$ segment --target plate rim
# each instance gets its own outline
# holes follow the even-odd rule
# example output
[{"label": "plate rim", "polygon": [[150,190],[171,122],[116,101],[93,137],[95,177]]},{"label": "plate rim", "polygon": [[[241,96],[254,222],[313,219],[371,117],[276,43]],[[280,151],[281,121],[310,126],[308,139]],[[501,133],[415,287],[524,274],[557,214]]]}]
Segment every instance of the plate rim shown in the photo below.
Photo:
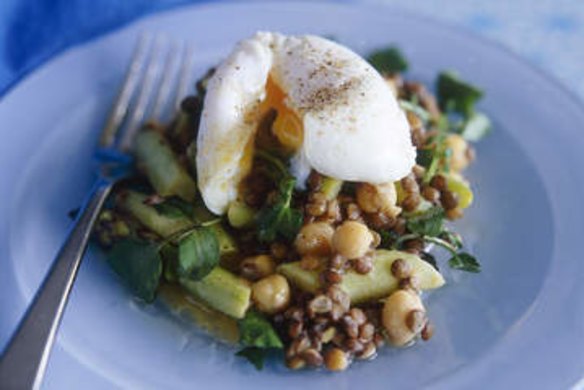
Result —
[{"label": "plate rim", "polygon": [[[431,18],[397,8],[399,13],[407,17],[428,23],[442,29],[446,28],[455,33],[469,35],[471,40],[478,40],[482,44],[494,49],[517,62],[520,66],[528,68],[572,101],[580,112],[584,113],[584,105],[578,95],[562,83],[538,67],[527,61],[503,45],[492,41],[477,34],[452,24],[439,22]],[[61,52],[55,54],[44,63],[34,68],[24,77],[7,93],[0,98],[0,104],[23,83],[29,82],[39,70],[78,48],[91,44],[97,40],[106,39],[127,29],[131,29],[134,24],[150,19],[154,19],[166,14],[178,13],[185,9],[228,8],[233,8],[234,5],[243,7],[248,6],[238,2],[226,2],[224,3],[206,3],[177,7],[161,12],[156,12],[137,19],[125,25],[75,45]],[[253,5],[284,6],[302,7],[309,6],[324,6],[337,8],[370,9],[396,10],[396,7],[391,7],[366,4],[337,4],[326,2],[289,2],[275,3],[262,1],[253,3]]]}]

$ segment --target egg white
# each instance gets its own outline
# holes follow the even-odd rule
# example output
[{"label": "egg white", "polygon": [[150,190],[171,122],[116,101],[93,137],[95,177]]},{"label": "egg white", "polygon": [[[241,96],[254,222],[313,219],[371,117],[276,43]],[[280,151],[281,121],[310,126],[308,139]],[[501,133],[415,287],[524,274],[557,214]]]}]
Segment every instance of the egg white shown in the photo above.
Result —
[{"label": "egg white", "polygon": [[254,138],[258,125],[261,103],[266,97],[266,87],[269,76],[286,95],[284,103],[302,122],[303,139],[291,162],[292,172],[302,186],[311,168],[327,176],[343,180],[373,183],[383,183],[398,180],[409,173],[415,162],[415,149],[411,142],[409,126],[406,118],[390,88],[377,71],[358,55],[347,48],[336,43],[316,36],[285,36],[280,34],[262,32],[239,43],[231,54],[218,68],[208,85],[197,141],[197,153],[196,157],[198,184],[206,205],[214,213],[223,214],[231,201],[237,198],[239,184],[251,168]]}]

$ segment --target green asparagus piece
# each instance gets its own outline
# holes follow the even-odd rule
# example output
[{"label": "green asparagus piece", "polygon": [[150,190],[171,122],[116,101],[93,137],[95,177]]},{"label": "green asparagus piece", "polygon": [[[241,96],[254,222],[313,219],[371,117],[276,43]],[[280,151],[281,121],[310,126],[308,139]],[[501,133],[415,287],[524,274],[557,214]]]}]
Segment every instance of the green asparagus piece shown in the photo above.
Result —
[{"label": "green asparagus piece", "polygon": [[134,153],[139,167],[144,170],[151,184],[159,195],[164,197],[173,196],[177,196],[187,201],[192,201],[196,194],[196,186],[194,181],[190,176],[187,171],[179,162],[177,157],[172,150],[168,142],[160,132],[154,129],[144,129],[136,136],[135,149]]}]

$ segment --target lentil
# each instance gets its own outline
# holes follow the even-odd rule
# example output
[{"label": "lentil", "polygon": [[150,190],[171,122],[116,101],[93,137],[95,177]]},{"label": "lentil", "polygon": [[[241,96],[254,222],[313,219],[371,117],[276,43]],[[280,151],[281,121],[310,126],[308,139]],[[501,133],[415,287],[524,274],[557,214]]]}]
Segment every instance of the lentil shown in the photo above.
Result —
[{"label": "lentil", "polygon": [[310,255],[304,255],[300,261],[300,267],[305,270],[316,270],[322,263],[321,258],[316,256]]},{"label": "lentil", "polygon": [[301,358],[299,357],[294,357],[286,361],[286,364],[288,368],[294,370],[298,370],[303,368],[306,366],[306,362]]},{"label": "lentil", "polygon": [[350,309],[348,314],[358,326],[364,325],[367,321],[367,318],[364,312],[359,308],[354,307]]},{"label": "lentil", "polygon": [[357,353],[363,350],[364,348],[363,344],[356,339],[355,338],[351,338],[345,341],[345,346],[348,351],[353,353]]},{"label": "lentil", "polygon": [[323,363],[323,358],[321,354],[315,349],[311,348],[304,351],[300,354],[301,358],[309,365],[315,367],[321,366]]},{"label": "lentil", "polygon": [[459,201],[458,200],[458,196],[457,194],[453,192],[448,190],[443,190],[440,195],[440,199],[441,203],[445,210],[449,210],[454,209],[458,206]]},{"label": "lentil", "polygon": [[407,212],[413,212],[418,207],[421,202],[421,198],[420,198],[419,194],[413,193],[409,193],[402,202],[401,205],[403,209]]},{"label": "lentil", "polygon": [[459,208],[457,207],[446,211],[446,217],[450,220],[455,220],[461,218],[463,215],[463,211]]},{"label": "lentil", "polygon": [[364,256],[362,257],[357,259],[353,261],[353,268],[357,273],[362,274],[368,274],[373,268],[373,262],[370,256]]},{"label": "lentil", "polygon": [[357,358],[361,360],[366,360],[374,358],[376,354],[377,350],[376,346],[373,342],[369,342],[364,345],[364,349],[358,353],[356,355]]},{"label": "lentil", "polygon": [[431,186],[424,186],[422,189],[422,194],[423,198],[431,202],[436,203],[440,200],[440,192],[435,188]]},{"label": "lentil", "polygon": [[332,309],[332,304],[333,304],[331,299],[325,295],[319,295],[310,301],[308,305],[309,315],[312,313],[329,313]]},{"label": "lentil", "polygon": [[412,268],[410,264],[404,260],[400,258],[394,260],[391,266],[391,272],[394,277],[398,279],[404,279],[408,278],[411,274],[412,272]]},{"label": "lentil", "polygon": [[439,191],[443,191],[447,189],[447,181],[446,179],[443,175],[439,174],[434,176],[431,178],[430,183],[431,186]]}]

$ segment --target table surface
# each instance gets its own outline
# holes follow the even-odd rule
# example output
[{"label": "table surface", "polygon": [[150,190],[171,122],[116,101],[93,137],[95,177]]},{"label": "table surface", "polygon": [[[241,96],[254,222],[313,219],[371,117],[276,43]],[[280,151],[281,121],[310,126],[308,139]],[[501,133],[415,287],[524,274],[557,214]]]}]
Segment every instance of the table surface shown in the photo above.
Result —
[{"label": "table surface", "polygon": [[[342,0],[346,3],[384,4],[405,9],[461,27],[504,45],[531,63],[553,76],[584,100],[584,9],[584,1],[578,0],[428,0],[424,1],[398,0]],[[186,4],[201,3],[201,0],[126,0],[122,2],[115,0],[94,0],[90,2],[82,0],[1,0],[0,5],[0,96],[27,73],[33,70],[53,55],[67,48],[124,25],[146,14]]]}]

